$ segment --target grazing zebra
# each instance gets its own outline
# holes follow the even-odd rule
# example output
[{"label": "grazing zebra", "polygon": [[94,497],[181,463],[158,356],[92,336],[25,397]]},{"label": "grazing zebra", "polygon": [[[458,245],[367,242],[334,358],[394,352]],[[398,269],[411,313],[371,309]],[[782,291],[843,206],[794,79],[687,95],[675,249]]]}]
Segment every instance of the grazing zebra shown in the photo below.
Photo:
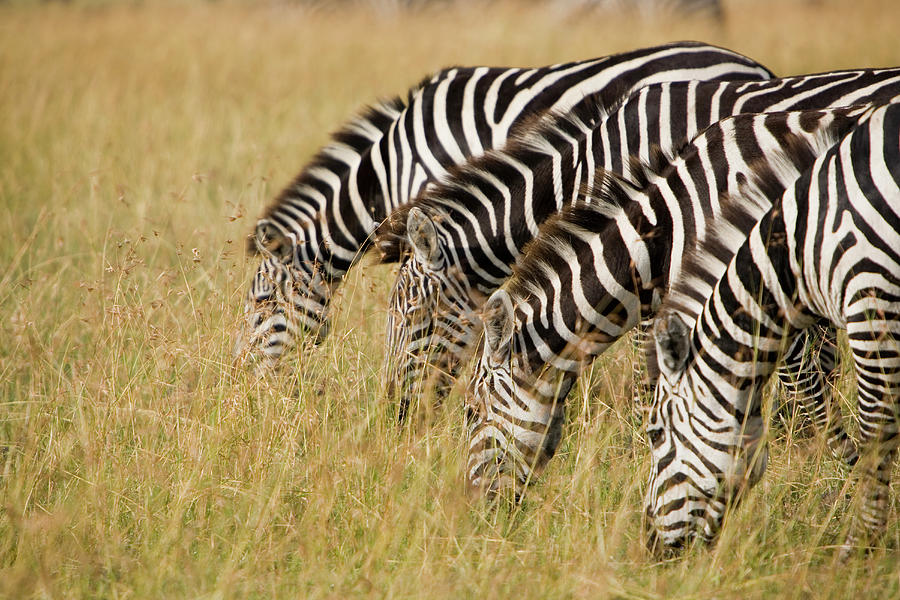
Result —
[{"label": "grazing zebra", "polygon": [[[504,288],[491,295],[484,308],[484,348],[466,398],[469,433],[468,480],[473,487],[493,493],[508,488],[519,494],[535,472],[553,456],[560,437],[566,396],[583,367],[655,310],[669,283],[678,274],[684,254],[726,222],[745,232],[770,205],[764,198],[779,194],[822,153],[856,125],[865,108],[855,108],[738,115],[709,126],[671,160],[648,174],[648,182],[640,188],[601,172],[595,201],[574,203],[546,223]],[[827,412],[812,410],[817,426],[828,430],[830,447],[850,464],[856,460],[855,449],[837,419],[827,420]],[[765,197],[736,211],[719,199],[740,193],[765,174]],[[805,388],[815,402],[824,391],[818,370]],[[806,351],[803,339],[789,353],[797,363]]]},{"label": "grazing zebra", "polygon": [[594,128],[580,114],[551,115],[513,139],[502,150],[490,152],[457,169],[410,204],[395,212],[379,231],[378,242],[384,261],[404,260],[391,293],[387,336],[391,383],[399,392],[402,416],[411,399],[436,388],[439,395],[447,391],[480,331],[478,312],[487,297],[504,283],[526,243],[536,236],[541,222],[575,199],[600,167],[630,178],[632,156],[651,161],[656,147],[668,152],[706,126],[732,114],[813,109],[887,100],[900,94],[900,69],[844,71],[758,82],[675,82],[647,86],[636,92]]},{"label": "grazing zebra", "polygon": [[877,107],[868,119],[816,161],[757,223],[748,236],[738,231],[716,231],[717,238],[688,262],[661,310],[653,331],[660,378],[646,430],[652,447],[652,469],[644,505],[654,541],[675,548],[694,538],[709,540],[717,535],[726,509],[763,475],[767,456],[761,390],[780,358],[783,347],[820,319],[845,329],[857,373],[862,507],[852,524],[841,553],[844,557],[857,546],[875,541],[885,526],[890,498],[890,475],[898,439],[898,400],[900,396],[900,166],[900,104]]},{"label": "grazing zebra", "polygon": [[290,185],[285,188],[259,219],[249,248],[263,259],[247,293],[247,328],[235,351],[240,354],[257,349],[270,360],[278,358],[304,331],[327,334],[328,308],[334,291],[349,268],[368,248],[372,231],[391,211],[410,200],[429,182],[443,175],[449,167],[504,143],[514,126],[548,110],[570,110],[595,94],[610,103],[642,86],[672,79],[745,80],[769,79],[772,73],[751,60],[730,51],[695,42],[680,42],[589,60],[533,69],[475,67],[446,69],[410,90],[406,102],[398,98],[375,105],[344,126]]}]

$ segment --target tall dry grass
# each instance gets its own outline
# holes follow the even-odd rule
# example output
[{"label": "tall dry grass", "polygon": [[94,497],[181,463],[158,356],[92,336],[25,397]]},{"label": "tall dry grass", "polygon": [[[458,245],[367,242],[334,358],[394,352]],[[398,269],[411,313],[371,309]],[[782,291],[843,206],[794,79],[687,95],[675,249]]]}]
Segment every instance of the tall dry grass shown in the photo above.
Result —
[{"label": "tall dry grass", "polygon": [[[735,48],[786,74],[853,66],[900,64],[900,14],[889,0],[859,0],[850,11],[844,2],[733,3],[724,24],[575,13],[533,5],[462,5],[411,13],[313,9],[280,3],[52,4],[0,4],[0,516],[0,595],[11,598],[68,597],[521,597],[887,597],[900,595],[896,509],[883,551],[836,569],[829,546],[839,539],[847,506],[840,471],[815,441],[774,432],[769,474],[731,519],[717,547],[692,551],[681,561],[656,563],[642,551],[638,515],[647,454],[626,399],[627,352],[613,353],[597,362],[572,395],[562,449],[520,508],[493,510],[467,499],[462,486],[463,434],[458,400],[401,429],[380,391],[384,298],[391,271],[381,267],[358,268],[340,295],[335,332],[322,346],[295,351],[278,374],[263,378],[231,367],[231,352],[246,279],[253,268],[242,247],[256,214],[351,111],[375,97],[399,93],[427,72],[449,64],[540,64],[598,55],[675,39],[695,38]],[[849,377],[840,392],[852,401]]]}]

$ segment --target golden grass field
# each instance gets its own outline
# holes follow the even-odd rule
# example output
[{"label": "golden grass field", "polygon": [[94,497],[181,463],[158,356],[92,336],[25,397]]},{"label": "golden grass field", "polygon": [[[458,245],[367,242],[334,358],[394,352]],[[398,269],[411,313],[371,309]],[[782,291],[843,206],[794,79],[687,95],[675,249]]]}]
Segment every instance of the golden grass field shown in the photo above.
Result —
[{"label": "golden grass field", "polygon": [[[835,461],[824,458],[821,441],[773,428],[769,473],[732,517],[716,547],[692,549],[681,561],[655,562],[642,548],[639,501],[649,457],[640,431],[629,425],[629,354],[623,349],[598,361],[570,397],[568,424],[559,454],[519,507],[492,509],[467,497],[463,483],[464,434],[459,398],[401,428],[381,386],[385,301],[392,271],[376,265],[357,269],[339,296],[334,332],[323,345],[294,351],[278,373],[258,378],[249,370],[232,368],[232,353],[246,282],[256,265],[245,256],[244,240],[264,206],[352,111],[379,96],[399,94],[429,71],[451,64],[537,65],[599,55],[677,39],[701,39],[746,53],[783,75],[855,66],[900,65],[900,11],[893,0],[729,2],[724,24],[569,11],[532,4],[473,4],[409,13],[380,9],[312,9],[276,2],[148,2],[0,3],[0,537],[0,596],[7,598],[290,598],[307,597],[718,598],[900,598],[900,534],[895,499],[883,548],[841,567],[832,558],[851,505]],[[845,375],[838,392],[852,405],[853,379]]]}]

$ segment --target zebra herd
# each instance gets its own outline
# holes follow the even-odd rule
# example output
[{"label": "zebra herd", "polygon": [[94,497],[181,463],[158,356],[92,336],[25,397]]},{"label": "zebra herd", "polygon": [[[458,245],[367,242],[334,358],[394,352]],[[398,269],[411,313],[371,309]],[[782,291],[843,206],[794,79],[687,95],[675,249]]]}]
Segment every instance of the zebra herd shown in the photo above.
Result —
[{"label": "zebra herd", "polygon": [[[900,335],[900,107],[900,69],[865,69],[780,78],[749,58],[704,43],[681,42],[585,61],[532,69],[478,67],[445,69],[410,89],[408,95],[372,106],[346,124],[259,218],[249,249],[261,258],[248,295],[246,328],[235,351],[272,364],[301,338],[321,339],[327,332],[329,302],[350,267],[374,244],[382,262],[400,263],[389,306],[387,383],[403,421],[414,399],[444,396],[471,358],[476,362],[464,399],[469,444],[466,474],[472,490],[490,496],[510,491],[518,497],[553,455],[560,440],[567,395],[582,369],[630,329],[648,338],[646,380],[634,379],[635,403],[651,402],[645,425],[652,459],[644,506],[650,541],[657,550],[715,538],[727,510],[760,478],[767,462],[762,388],[774,371],[825,436],[833,454],[858,473],[863,506],[842,548],[842,556],[876,541],[887,520],[891,471],[897,443],[900,353],[893,343]],[[844,329],[858,376],[859,445],[846,433],[827,381],[837,362],[836,329]],[[642,391],[655,385],[652,402]]]}]

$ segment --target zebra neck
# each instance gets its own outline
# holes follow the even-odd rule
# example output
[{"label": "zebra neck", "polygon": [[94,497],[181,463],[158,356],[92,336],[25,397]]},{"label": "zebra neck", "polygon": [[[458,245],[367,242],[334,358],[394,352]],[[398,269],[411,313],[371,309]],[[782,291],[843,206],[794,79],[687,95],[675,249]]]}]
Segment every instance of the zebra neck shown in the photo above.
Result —
[{"label": "zebra neck", "polygon": [[[780,204],[764,216],[732,259],[726,270],[709,293],[704,307],[695,318],[692,342],[700,371],[707,374],[714,373],[718,377],[706,380],[719,381],[727,390],[727,397],[740,399],[733,404],[736,411],[754,414],[758,411],[759,392],[776,368],[780,358],[799,333],[815,321],[816,317],[804,309],[799,298],[798,273],[792,265],[791,250]],[[704,293],[702,280],[697,279],[697,295],[702,297]],[[689,320],[691,312],[684,310],[683,315]]]},{"label": "zebra neck", "polygon": [[437,215],[436,223],[453,266],[469,279],[470,285],[487,294],[495,290],[513,273],[511,267],[520,256],[526,244],[537,236],[542,223],[576,198],[584,177],[582,162],[589,131],[585,125],[562,120],[551,130],[516,142],[504,152],[491,152],[455,172],[453,180],[448,180],[431,191],[427,203]]},{"label": "zebra neck", "polygon": [[538,363],[523,355],[520,359],[513,362],[512,377],[515,384],[516,394],[523,403],[527,404],[534,399],[543,405],[562,405],[580,373],[583,365],[578,365],[572,370],[557,367],[545,362]]},{"label": "zebra neck", "polygon": [[[350,268],[360,259],[371,244],[370,236],[379,222],[389,214],[381,192],[382,187],[372,163],[372,151],[366,151],[356,157],[346,156],[345,172],[339,177],[335,174],[320,174],[320,183],[305,188],[307,203],[317,205],[315,218],[297,223],[299,239],[309,240],[305,262],[322,266],[326,278],[333,283],[339,282]],[[327,184],[321,185],[323,179]]]},{"label": "zebra neck", "polygon": [[390,207],[384,205],[382,192],[384,188],[373,160],[373,148],[382,143],[385,137],[401,116],[406,106],[402,99],[396,98],[368,108],[334,134],[331,142],[325,146],[267,208],[261,218],[276,222],[282,230],[292,232],[299,245],[298,254],[304,270],[319,271],[331,282],[339,282],[351,265],[360,258],[376,223],[385,217]]},{"label": "zebra neck", "polygon": [[[603,317],[601,326],[588,320],[571,307],[563,315],[542,303],[536,302],[536,295],[527,302],[520,302],[515,315],[517,334],[514,338],[513,355],[517,357],[518,365],[517,378],[520,385],[541,391],[551,382],[555,382],[561,377],[577,377],[583,369],[638,323],[640,318],[640,309],[628,310],[623,304]],[[544,311],[536,315],[535,310]]]},{"label": "zebra neck", "polygon": [[517,307],[516,322],[521,331],[521,352],[532,372],[538,372],[547,365],[577,373],[585,363],[589,362],[655,310],[661,287],[668,279],[673,227],[667,220],[668,212],[657,208],[653,225],[637,203],[621,204],[609,210],[596,204],[581,203],[565,209],[559,218],[549,222],[532,246],[507,288]]}]

